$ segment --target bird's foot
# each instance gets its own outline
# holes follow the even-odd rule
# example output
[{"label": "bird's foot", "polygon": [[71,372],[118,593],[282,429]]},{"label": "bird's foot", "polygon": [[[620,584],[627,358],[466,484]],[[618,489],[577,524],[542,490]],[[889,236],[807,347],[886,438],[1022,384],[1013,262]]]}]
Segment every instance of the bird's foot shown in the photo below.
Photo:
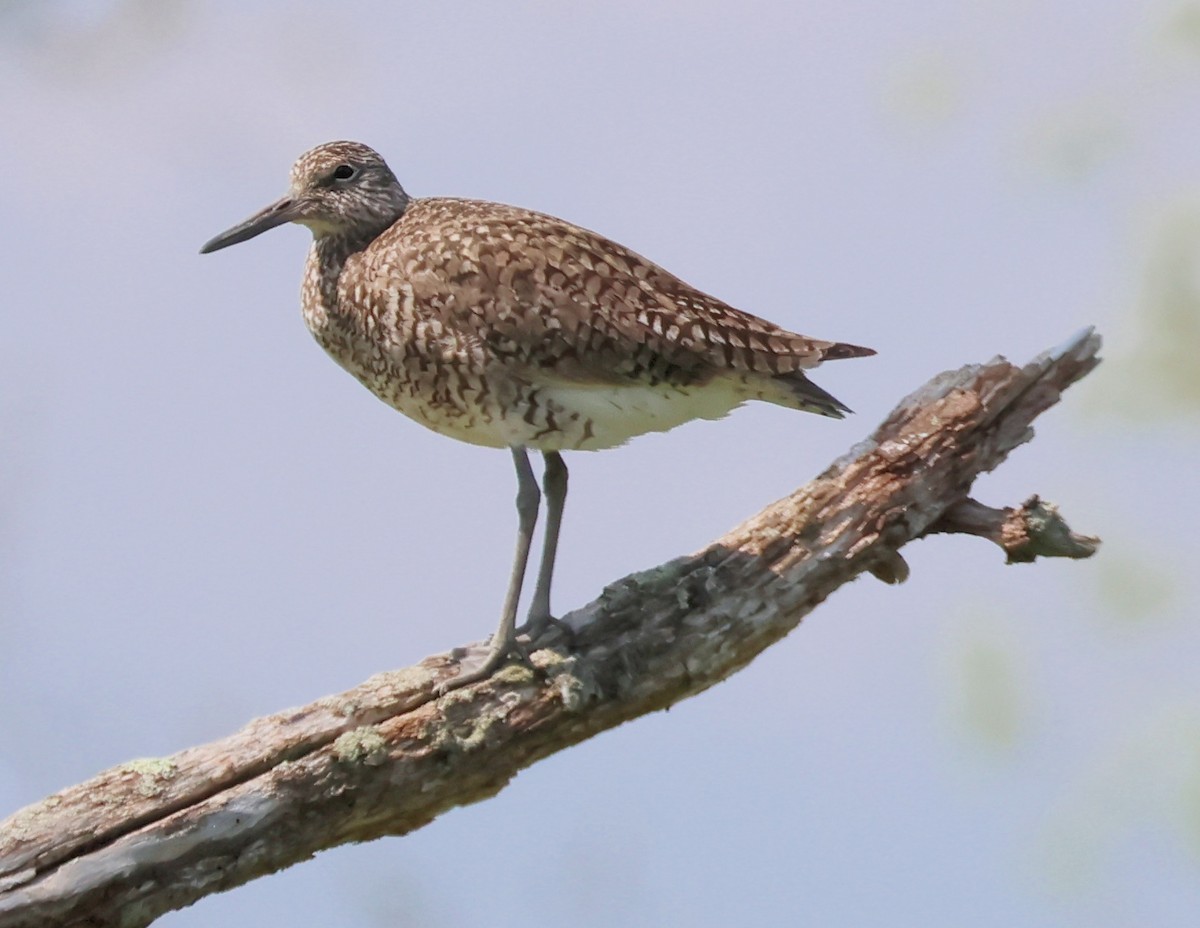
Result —
[{"label": "bird's foot", "polygon": [[537,641],[549,627],[555,628],[565,637],[568,648],[574,648],[575,631],[569,624],[549,614],[534,616],[531,612],[526,622],[508,642],[501,641],[488,644],[486,652],[474,662],[472,652],[477,653],[478,647],[457,651],[451,655],[460,661],[460,666],[474,664],[474,666],[465,666],[457,675],[441,682],[434,687],[434,695],[439,698],[450,692],[481,681],[489,677],[509,659],[515,659],[539,675],[544,672],[531,661],[530,653]]},{"label": "bird's foot", "polygon": [[[510,658],[515,658],[537,673],[537,669],[532,663],[526,646],[515,638],[507,642],[502,641],[489,644],[486,652],[477,665],[462,670],[456,675],[435,685],[433,692],[436,697],[441,697],[453,691],[481,681],[489,677]],[[460,658],[460,665],[470,662],[469,651]]]},{"label": "bird's foot", "polygon": [[566,638],[568,649],[573,648],[575,641],[575,630],[566,622],[547,613],[545,614],[535,615],[531,612],[527,617],[525,624],[518,629],[518,633],[528,639],[531,644],[535,642],[545,633],[546,629],[551,627],[557,629]]}]

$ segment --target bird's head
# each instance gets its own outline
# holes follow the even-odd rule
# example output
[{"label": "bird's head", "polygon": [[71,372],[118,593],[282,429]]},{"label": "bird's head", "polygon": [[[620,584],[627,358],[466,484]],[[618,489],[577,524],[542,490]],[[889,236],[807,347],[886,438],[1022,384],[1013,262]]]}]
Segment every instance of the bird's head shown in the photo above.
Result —
[{"label": "bird's head", "polygon": [[207,253],[245,241],[286,222],[294,222],[307,226],[318,240],[335,235],[370,241],[400,218],[410,199],[382,157],[369,147],[357,142],[337,141],[321,145],[303,154],[291,168],[289,194],[243,222],[213,238],[202,247],[201,253]]}]

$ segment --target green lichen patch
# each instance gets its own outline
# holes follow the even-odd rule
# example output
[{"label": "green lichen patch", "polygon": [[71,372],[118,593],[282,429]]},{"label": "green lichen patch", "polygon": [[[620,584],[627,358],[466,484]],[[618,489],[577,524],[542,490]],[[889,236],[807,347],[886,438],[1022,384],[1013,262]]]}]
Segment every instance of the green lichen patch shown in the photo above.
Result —
[{"label": "green lichen patch", "polygon": [[178,774],[178,769],[175,763],[167,758],[140,758],[126,762],[116,769],[122,772],[133,775],[136,779],[135,788],[139,795],[148,798],[159,795]]},{"label": "green lichen patch", "polygon": [[387,742],[376,726],[363,726],[340,735],[333,743],[332,748],[336,760],[345,763],[359,763],[373,766],[381,764],[387,759]]},{"label": "green lichen patch", "polygon": [[510,685],[515,686],[532,684],[537,681],[532,668],[520,663],[511,663],[499,669],[490,680],[497,685]]}]

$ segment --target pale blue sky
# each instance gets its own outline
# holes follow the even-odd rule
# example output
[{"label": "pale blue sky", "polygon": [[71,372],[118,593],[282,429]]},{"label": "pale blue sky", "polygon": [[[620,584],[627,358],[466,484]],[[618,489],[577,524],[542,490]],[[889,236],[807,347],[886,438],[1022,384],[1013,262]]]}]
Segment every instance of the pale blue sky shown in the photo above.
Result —
[{"label": "pale blue sky", "polygon": [[[731,303],[808,334],[875,346],[879,357],[825,367],[817,380],[860,413],[840,424],[761,405],[598,455],[575,455],[555,599],[560,610],[583,604],[614,578],[697,548],[822,469],[935,372],[1002,353],[1023,361],[1089,323],[1106,334],[1105,365],[1037,424],[1038,438],[977,487],[985,503],[1016,504],[1035,491],[1060,504],[1075,528],[1106,538],[1096,559],[1006,568],[998,551],[975,539],[939,537],[905,549],[914,576],[900,589],[864,579],[839,592],[787,640],[722,687],[536,765],[491,802],[451,813],[414,835],[346,849],[161,919],[168,928],[222,924],[488,926],[1191,925],[1200,906],[1200,649],[1194,557],[1198,395],[1193,348],[1200,302],[1200,6],[1156,2],[557,3],[39,2],[0,5],[0,314],[0,815],[130,757],[165,754],[490,632],[504,588],[514,524],[508,456],[436,437],[378,403],[323,355],[300,322],[297,294],[308,233],[292,228],[202,259],[199,244],[282,193],[293,157],[319,141],[354,137],[382,151],[410,193],[479,196],[546,210],[606,233]],[[1167,252],[1171,300],[1155,300],[1147,275]]]}]

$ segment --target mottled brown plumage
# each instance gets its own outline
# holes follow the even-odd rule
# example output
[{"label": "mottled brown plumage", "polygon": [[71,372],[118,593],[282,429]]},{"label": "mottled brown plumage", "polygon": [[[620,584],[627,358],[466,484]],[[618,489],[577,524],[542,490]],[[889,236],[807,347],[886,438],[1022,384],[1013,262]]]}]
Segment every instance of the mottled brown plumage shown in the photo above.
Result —
[{"label": "mottled brown plumage", "polygon": [[513,649],[514,614],[538,498],[524,449],[539,449],[546,457],[550,522],[529,625],[534,634],[549,622],[549,587],[567,474],[558,451],[610,448],[644,432],[665,430],[695,418],[719,418],[749,399],[839,417],[848,409],[804,375],[824,360],[871,355],[871,349],[797,335],[700,292],[658,266],[608,239],[557,218],[501,204],[448,198],[410,199],[378,153],[356,142],[333,142],[307,152],[293,166],[289,196],[206,244],[204,251],[217,250],[290,220],[309,226],[314,236],[301,295],[305,323],[328,353],[386,403],[437,432],[472,443],[513,449],[524,503],[517,561],[504,616],[483,670],[457,677],[456,686],[489,672]]}]

